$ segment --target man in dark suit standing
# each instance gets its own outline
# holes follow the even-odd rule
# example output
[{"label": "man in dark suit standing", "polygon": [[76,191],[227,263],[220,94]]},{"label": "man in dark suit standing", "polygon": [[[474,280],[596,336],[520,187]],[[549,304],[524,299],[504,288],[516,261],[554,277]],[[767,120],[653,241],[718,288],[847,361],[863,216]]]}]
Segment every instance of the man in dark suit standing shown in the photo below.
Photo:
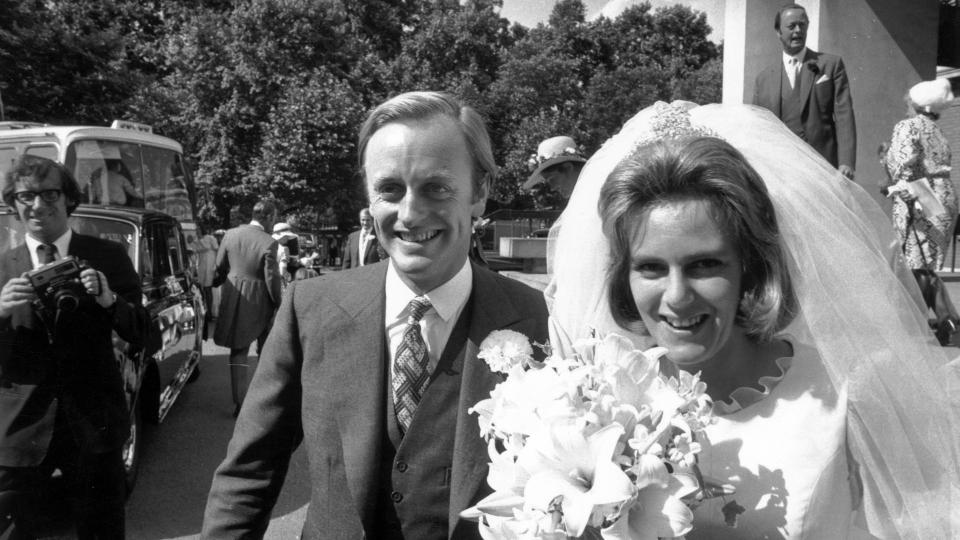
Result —
[{"label": "man in dark suit standing", "polygon": [[814,148],[846,177],[853,180],[856,162],[856,128],[848,80],[842,59],[838,56],[810,50],[805,45],[809,23],[805,9],[797,4],[789,4],[779,10],[774,21],[774,27],[783,50],[782,61],[757,74],[752,103],[769,109],[783,121],[790,129]]},{"label": "man in dark suit standing", "polygon": [[[17,538],[34,538],[44,519],[38,504],[55,469],[60,469],[77,505],[75,512],[79,539],[123,539],[124,533],[125,474],[121,450],[130,433],[129,413],[112,343],[112,331],[136,347],[156,347],[159,336],[152,328],[150,315],[141,304],[141,283],[124,248],[113,242],[75,233],[68,227],[68,218],[80,200],[80,188],[70,173],[58,163],[36,156],[22,155],[3,178],[2,200],[15,209],[26,231],[25,243],[0,255],[0,404],[0,491],[14,493],[14,506],[2,510],[13,514]],[[78,306],[72,311],[44,304],[24,274],[70,254],[90,265],[79,274]]]},{"label": "man in dark suit standing", "polygon": [[277,259],[277,242],[267,231],[271,230],[277,217],[276,206],[270,201],[261,201],[255,204],[251,222],[231,229],[227,231],[218,249],[214,285],[222,288],[214,338],[216,344],[231,349],[229,361],[232,397],[234,404],[234,416],[238,415],[247,390],[247,360],[250,344],[256,340],[258,344],[258,354],[262,352],[264,342],[270,330],[275,311],[280,302],[282,282]]},{"label": "man in dark suit standing", "polygon": [[224,460],[215,474],[204,520],[202,538],[260,537],[266,527],[294,449],[304,440],[309,455],[312,494],[302,539],[410,538],[417,539],[479,538],[477,524],[461,520],[458,514],[491,492],[485,483],[489,458],[475,417],[466,410],[487,396],[500,379],[476,356],[480,342],[493,330],[511,328],[541,342],[547,338],[547,312],[541,293],[468,261],[473,218],[481,215],[497,171],[485,126],[477,113],[446,93],[416,92],[398,95],[377,107],[366,120],[359,134],[359,157],[377,235],[390,258],[386,261],[290,284]]},{"label": "man in dark suit standing", "polygon": [[342,268],[347,269],[374,263],[382,259],[379,245],[373,229],[373,219],[368,208],[360,209],[359,216],[361,229],[349,234],[343,260]]}]

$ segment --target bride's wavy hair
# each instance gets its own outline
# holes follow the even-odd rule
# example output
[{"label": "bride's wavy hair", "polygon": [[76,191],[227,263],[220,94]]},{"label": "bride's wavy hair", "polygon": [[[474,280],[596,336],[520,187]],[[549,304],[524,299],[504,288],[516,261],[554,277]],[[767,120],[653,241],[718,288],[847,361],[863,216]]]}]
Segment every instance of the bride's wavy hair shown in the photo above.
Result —
[{"label": "bride's wavy hair", "polygon": [[738,150],[723,140],[715,137],[694,137],[677,139],[662,139],[639,146],[611,172],[601,190],[598,206],[604,233],[610,244],[610,264],[608,268],[608,298],[614,320],[624,328],[636,327],[641,318],[630,288],[631,247],[645,215],[650,209],[669,202],[694,199],[708,201],[717,223],[724,227],[738,249],[742,264],[740,301],[736,322],[752,339],[763,342],[788,325],[797,314],[797,300],[792,287],[773,204],[763,181]]}]

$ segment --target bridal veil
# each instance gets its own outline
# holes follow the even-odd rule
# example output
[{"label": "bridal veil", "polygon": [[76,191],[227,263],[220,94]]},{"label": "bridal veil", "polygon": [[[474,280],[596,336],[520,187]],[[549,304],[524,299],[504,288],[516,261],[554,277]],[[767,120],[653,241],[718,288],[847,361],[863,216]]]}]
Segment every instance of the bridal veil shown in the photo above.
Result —
[{"label": "bridal veil", "polygon": [[[622,329],[615,324],[605,294],[609,245],[602,234],[597,205],[601,186],[613,168],[639,145],[660,138],[707,132],[719,136],[739,150],[765,181],[775,208],[801,313],[789,331],[817,348],[835,387],[846,386],[849,395],[848,444],[863,481],[862,525],[881,538],[960,538],[960,361],[952,360],[959,350],[940,347],[930,331],[916,284],[898,256],[899,250],[889,218],[863,189],[843,177],[767,110],[745,105],[696,105],[680,102],[670,105],[661,102],[638,113],[587,162],[564,213],[551,232],[548,265],[554,275],[546,293],[553,317],[552,342],[563,344],[589,335],[591,331],[629,333],[638,345],[648,345],[641,329]],[[810,426],[810,437],[816,437],[816,426]]]}]

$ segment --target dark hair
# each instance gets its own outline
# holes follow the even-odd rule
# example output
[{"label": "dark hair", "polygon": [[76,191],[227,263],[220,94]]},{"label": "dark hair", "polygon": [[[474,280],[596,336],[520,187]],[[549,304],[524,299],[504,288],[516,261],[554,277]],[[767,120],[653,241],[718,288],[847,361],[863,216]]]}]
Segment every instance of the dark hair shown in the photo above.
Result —
[{"label": "dark hair", "polygon": [[398,95],[377,106],[369,115],[360,129],[358,144],[358,157],[361,176],[365,175],[363,165],[366,147],[374,133],[388,123],[409,120],[424,120],[437,117],[446,117],[452,119],[460,129],[466,139],[468,150],[473,160],[473,174],[474,202],[483,194],[484,187],[491,191],[498,173],[492,150],[492,145],[483,119],[477,111],[461,102],[448,92],[410,92]]},{"label": "dark hair", "polygon": [[15,209],[15,196],[16,184],[24,178],[31,178],[39,180],[47,178],[51,172],[57,172],[61,181],[61,190],[66,199],[66,210],[68,216],[76,209],[81,199],[81,191],[78,183],[68,169],[58,162],[39,156],[27,154],[21,154],[15,161],[10,169],[5,173],[0,194],[4,203]]},{"label": "dark hair", "polygon": [[615,322],[624,327],[633,326],[641,318],[630,288],[631,249],[643,218],[650,209],[667,203],[686,200],[703,200],[709,203],[717,223],[725,225],[728,233],[739,250],[742,263],[741,300],[736,322],[752,338],[765,342],[784,327],[796,316],[797,306],[780,241],[780,236],[773,205],[763,181],[739,151],[723,140],[713,137],[698,137],[686,139],[657,141],[640,147],[613,169],[602,188],[598,205],[604,233],[610,244],[610,266],[608,270],[608,297]]},{"label": "dark hair", "polygon": [[277,209],[275,203],[269,200],[264,200],[256,203],[253,208],[252,214],[252,218],[257,221],[262,223],[274,220]]},{"label": "dark hair", "polygon": [[775,16],[774,22],[774,26],[775,30],[779,32],[780,28],[782,13],[788,10],[793,9],[799,10],[803,11],[806,17],[806,9],[802,6],[795,3],[791,3],[783,6],[779,9]]}]

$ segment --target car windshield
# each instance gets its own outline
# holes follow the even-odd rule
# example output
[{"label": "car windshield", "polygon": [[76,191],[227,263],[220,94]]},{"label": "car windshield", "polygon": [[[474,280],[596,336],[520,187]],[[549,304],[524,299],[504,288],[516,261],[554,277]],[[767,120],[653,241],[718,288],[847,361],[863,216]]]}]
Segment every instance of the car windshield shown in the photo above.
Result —
[{"label": "car windshield", "polygon": [[[136,267],[136,247],[135,243],[136,231],[134,225],[124,221],[102,217],[78,216],[71,216],[70,225],[75,232],[114,241],[121,244]],[[24,236],[23,226],[14,214],[0,214],[0,253],[22,244]]]}]

